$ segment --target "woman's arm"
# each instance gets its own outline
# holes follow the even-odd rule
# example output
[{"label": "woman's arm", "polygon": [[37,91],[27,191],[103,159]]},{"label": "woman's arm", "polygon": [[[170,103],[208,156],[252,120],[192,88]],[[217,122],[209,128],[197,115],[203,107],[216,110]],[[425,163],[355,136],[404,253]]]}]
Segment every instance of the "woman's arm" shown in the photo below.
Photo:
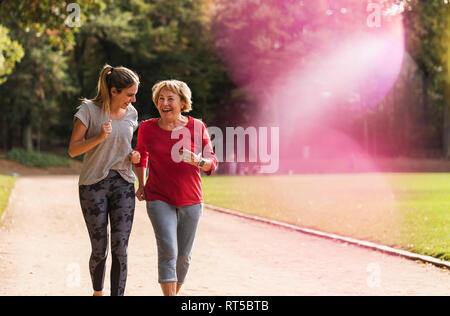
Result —
[{"label": "woman's arm", "polygon": [[145,145],[145,129],[146,123],[142,122],[139,128],[138,133],[137,141],[136,150],[140,155],[140,161],[137,163],[135,163],[135,169],[138,180],[138,185],[139,185],[138,189],[135,194],[139,201],[146,200],[144,186],[145,188],[145,176],[147,168],[148,153],[145,148],[144,143]]},{"label": "woman's arm", "polygon": [[145,200],[145,189],[144,191],[145,183],[145,177],[146,167],[135,167],[136,172],[138,179],[139,187],[135,194],[139,201],[141,201]]},{"label": "woman's arm", "polygon": [[85,135],[87,130],[86,126],[77,118],[75,118],[74,128],[72,134],[70,142],[69,147],[68,153],[72,158],[80,155],[85,153],[99,144],[105,140],[112,130],[111,125],[111,121],[102,124],[102,130],[100,134],[87,140],[85,139]]},{"label": "woman's arm", "polygon": [[137,174],[139,187],[144,187],[145,185],[145,174],[146,168],[144,167],[135,167],[136,173]]}]

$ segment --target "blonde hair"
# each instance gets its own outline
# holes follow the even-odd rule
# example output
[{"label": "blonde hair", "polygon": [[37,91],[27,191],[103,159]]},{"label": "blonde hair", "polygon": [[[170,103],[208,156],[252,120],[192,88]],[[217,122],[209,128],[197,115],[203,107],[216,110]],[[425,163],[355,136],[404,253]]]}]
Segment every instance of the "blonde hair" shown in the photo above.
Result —
[{"label": "blonde hair", "polygon": [[91,101],[95,104],[101,108],[102,112],[109,115],[110,114],[111,96],[111,90],[114,86],[120,94],[123,89],[127,89],[131,87],[136,84],[138,85],[140,84],[139,77],[136,73],[129,69],[121,66],[119,67],[113,67],[107,64],[103,68],[100,74],[98,82],[97,95],[94,99],[83,99],[82,102]]},{"label": "blonde hair", "polygon": [[152,87],[153,97],[153,102],[157,106],[160,93],[164,88],[174,93],[178,94],[181,100],[183,106],[180,112],[188,112],[192,110],[192,93],[190,89],[186,83],[178,80],[164,80],[166,81],[161,81],[157,83]]}]

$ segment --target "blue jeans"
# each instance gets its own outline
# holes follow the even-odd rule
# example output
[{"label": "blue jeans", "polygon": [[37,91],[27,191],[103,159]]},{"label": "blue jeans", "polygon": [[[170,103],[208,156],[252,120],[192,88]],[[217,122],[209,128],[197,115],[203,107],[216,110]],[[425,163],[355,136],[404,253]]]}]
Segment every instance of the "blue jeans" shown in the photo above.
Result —
[{"label": "blue jeans", "polygon": [[202,203],[179,207],[174,206],[159,200],[147,201],[147,211],[153,226],[157,243],[158,253],[158,283],[178,282],[178,284],[183,284],[190,265],[191,253],[199,221],[202,214],[203,205]]}]

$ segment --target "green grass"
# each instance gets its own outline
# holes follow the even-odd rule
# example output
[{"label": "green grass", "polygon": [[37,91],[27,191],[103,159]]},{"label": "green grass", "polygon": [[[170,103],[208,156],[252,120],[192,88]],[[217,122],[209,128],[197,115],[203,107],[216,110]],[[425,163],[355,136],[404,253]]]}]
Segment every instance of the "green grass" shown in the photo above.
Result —
[{"label": "green grass", "polygon": [[45,168],[57,166],[61,166],[66,167],[71,166],[67,158],[62,157],[55,155],[47,153],[28,152],[23,149],[15,148],[8,152],[5,156],[6,159],[14,161],[27,166],[34,167]]},{"label": "green grass", "polygon": [[0,175],[0,218],[2,217],[3,213],[7,206],[8,201],[11,191],[14,186],[15,180],[15,178],[8,176]]},{"label": "green grass", "polygon": [[278,220],[296,225],[375,242],[450,261],[450,174],[443,173],[439,174],[386,174],[338,174],[314,175],[234,177],[230,176],[203,177],[203,186],[206,203]]}]

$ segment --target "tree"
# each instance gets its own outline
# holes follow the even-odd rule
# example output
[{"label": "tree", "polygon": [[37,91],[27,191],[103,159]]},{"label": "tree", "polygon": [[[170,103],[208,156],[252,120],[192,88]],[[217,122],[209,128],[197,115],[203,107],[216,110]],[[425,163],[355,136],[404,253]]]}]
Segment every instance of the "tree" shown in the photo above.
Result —
[{"label": "tree", "polygon": [[[10,147],[21,142],[30,149],[31,140],[39,129],[49,138],[54,135],[61,139],[60,144],[67,140],[71,132],[74,111],[81,97],[93,98],[95,92],[99,71],[105,63],[126,66],[136,71],[141,77],[141,85],[136,106],[142,119],[158,115],[151,98],[151,87],[159,80],[174,78],[186,81],[193,91],[194,110],[191,115],[201,118],[211,125],[229,118],[239,117],[232,106],[237,94],[228,92],[235,87],[229,79],[222,64],[214,53],[210,32],[210,19],[208,13],[212,0],[84,0],[76,1],[81,7],[81,27],[70,27],[64,23],[69,16],[67,5],[73,1],[39,0],[9,1],[5,0],[0,3],[0,19],[11,31],[11,38],[16,39],[24,48],[25,56],[4,87],[0,87],[0,110],[4,113],[1,131],[4,146]],[[47,124],[38,124],[45,118]],[[219,105],[224,108],[216,110]]]},{"label": "tree", "polygon": [[425,85],[423,91],[424,105],[428,118],[429,116],[428,124],[432,124],[441,131],[442,152],[446,158],[450,158],[450,69],[448,64],[450,56],[449,55],[450,31],[449,26],[450,6],[447,1],[407,0],[408,8],[404,14],[404,22],[407,33],[407,49],[423,73]]},{"label": "tree", "polygon": [[45,35],[40,37],[33,32],[18,31],[15,35],[27,49],[26,55],[5,84],[0,87],[0,94],[2,98],[0,105],[2,116],[3,136],[6,143],[13,141],[13,135],[22,135],[22,146],[31,152],[33,150],[32,137],[32,129],[46,130],[50,126],[55,123],[60,106],[60,94],[65,93],[73,93],[75,89],[67,74],[67,59],[62,52],[55,50]]},{"label": "tree", "polygon": [[210,122],[218,118],[213,108],[225,94],[226,88],[229,81],[221,64],[214,54],[209,33],[209,22],[206,10],[209,1],[201,0],[137,0],[132,2],[121,0],[116,0],[113,6],[108,6],[101,14],[90,17],[76,36],[74,71],[82,88],[81,93],[85,96],[93,95],[99,70],[102,64],[122,65],[134,69],[141,77],[142,83],[138,96],[136,106],[142,118],[156,116],[157,112],[151,101],[151,88],[157,81],[170,78],[175,78],[186,81],[193,91],[194,99],[194,110],[193,115],[197,115]]},{"label": "tree", "polygon": [[[59,110],[58,99],[64,93],[73,93],[73,87],[67,80],[67,59],[65,55],[73,48],[74,34],[79,30],[69,23],[65,23],[72,13],[67,10],[70,1],[48,0],[29,0],[19,1],[8,0],[0,2],[0,18],[3,24],[11,31],[12,37],[17,39],[16,50],[23,48],[24,58],[10,77],[11,81],[0,87],[0,109],[2,113],[1,130],[4,148],[10,148],[14,140],[13,135],[22,135],[22,145],[29,150],[32,150],[32,128],[40,128],[40,122],[44,117],[51,119]],[[109,0],[77,0],[81,12],[75,12],[83,23],[87,14],[101,10]]]},{"label": "tree", "polygon": [[9,30],[4,27],[0,25],[0,85],[6,81],[8,75],[12,73],[16,63],[20,62],[24,54],[23,49],[17,41],[12,41],[8,35]]}]

